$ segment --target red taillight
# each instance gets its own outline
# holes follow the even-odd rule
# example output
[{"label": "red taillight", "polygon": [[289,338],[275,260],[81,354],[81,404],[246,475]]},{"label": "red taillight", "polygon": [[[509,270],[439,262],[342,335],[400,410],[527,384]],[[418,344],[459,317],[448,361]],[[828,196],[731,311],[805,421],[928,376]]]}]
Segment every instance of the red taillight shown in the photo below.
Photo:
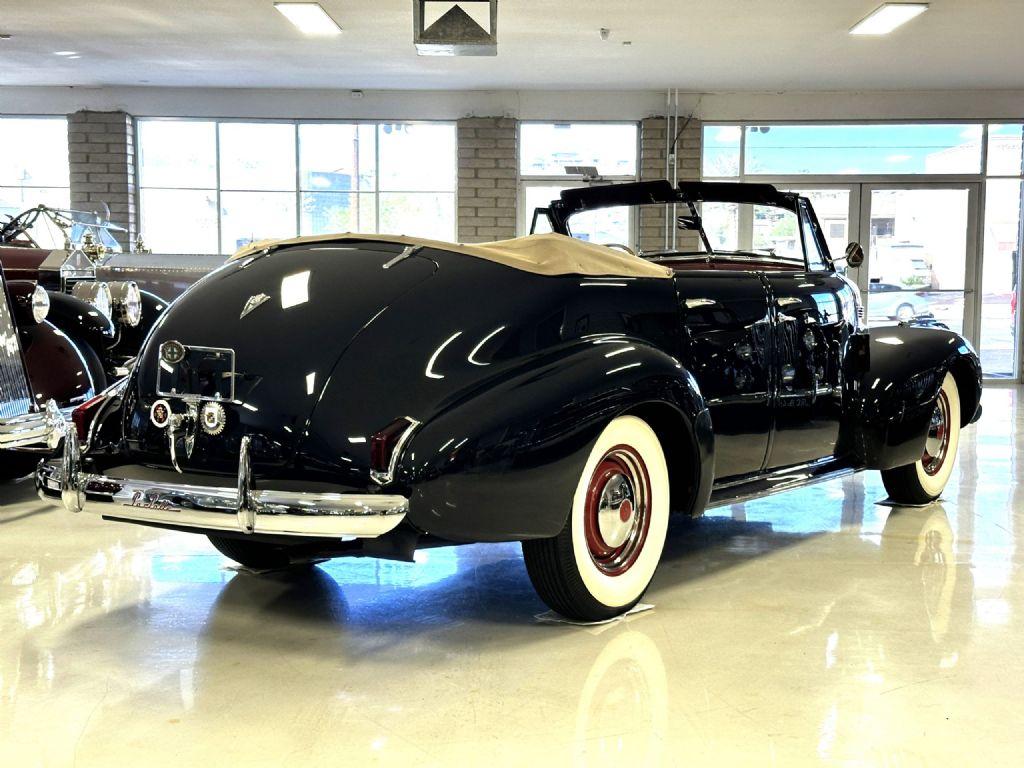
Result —
[{"label": "red taillight", "polygon": [[398,452],[416,422],[408,418],[399,418],[370,437],[370,466],[372,479],[381,484],[392,481],[392,475]]},{"label": "red taillight", "polygon": [[90,427],[98,411],[100,405],[107,399],[106,396],[101,394],[93,397],[72,411],[71,418],[73,423],[80,443],[86,443]]}]

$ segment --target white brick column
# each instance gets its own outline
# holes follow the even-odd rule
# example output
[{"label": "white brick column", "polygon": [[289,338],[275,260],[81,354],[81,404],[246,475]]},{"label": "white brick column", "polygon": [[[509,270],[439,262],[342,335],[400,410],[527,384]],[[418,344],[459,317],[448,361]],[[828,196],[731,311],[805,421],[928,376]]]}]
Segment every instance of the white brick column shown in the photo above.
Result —
[{"label": "white brick column", "polygon": [[516,120],[508,118],[474,117],[458,120],[458,184],[457,239],[461,242],[481,242],[514,237],[516,228],[517,173]]},{"label": "white brick column", "polygon": [[121,111],[109,112],[78,111],[68,116],[69,136],[70,190],[72,209],[102,212],[102,204],[109,206],[111,222],[127,229],[128,233],[115,233],[123,248],[129,250],[137,234],[134,123],[133,117]]},{"label": "white brick column", "polygon": [[[641,180],[654,180],[666,178],[666,131],[667,123],[665,117],[650,117],[641,122]],[[693,119],[686,125],[678,139],[676,146],[676,163],[679,181],[696,181],[700,179],[701,132],[701,121]],[[663,248],[665,241],[665,207],[649,206],[641,209],[639,224],[639,245],[644,250]],[[697,233],[678,231],[676,241],[678,247],[685,250],[696,250],[700,247]],[[680,128],[685,122],[685,118],[680,118]]]}]

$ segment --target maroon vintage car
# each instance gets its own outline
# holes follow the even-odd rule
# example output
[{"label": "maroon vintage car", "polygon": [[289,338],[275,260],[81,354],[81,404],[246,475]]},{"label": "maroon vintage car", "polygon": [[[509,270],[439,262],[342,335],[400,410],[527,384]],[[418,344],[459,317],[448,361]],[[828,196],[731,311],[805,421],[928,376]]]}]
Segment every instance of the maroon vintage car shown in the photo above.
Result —
[{"label": "maroon vintage car", "polygon": [[0,298],[0,481],[27,474],[49,443],[53,443],[65,417],[125,373],[150,328],[165,308],[166,301],[140,290],[134,281],[98,281],[96,270],[121,250],[111,232],[119,229],[92,214],[38,206],[0,223],[0,264],[2,271]]}]

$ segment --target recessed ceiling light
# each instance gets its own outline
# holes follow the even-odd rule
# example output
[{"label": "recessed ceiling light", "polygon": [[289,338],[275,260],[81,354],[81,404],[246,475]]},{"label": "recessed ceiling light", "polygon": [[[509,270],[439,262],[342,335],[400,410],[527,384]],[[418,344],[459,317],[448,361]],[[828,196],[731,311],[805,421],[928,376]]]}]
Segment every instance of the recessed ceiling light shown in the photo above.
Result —
[{"label": "recessed ceiling light", "polygon": [[65,57],[68,57],[77,55],[79,53],[76,51],[54,51],[54,55]]},{"label": "recessed ceiling light", "polygon": [[928,10],[929,3],[885,3],[850,29],[850,34],[857,35],[882,35],[887,34]]},{"label": "recessed ceiling light", "polygon": [[12,37],[12,35],[8,33],[0,33],[0,40],[10,40]]},{"label": "recessed ceiling light", "polygon": [[334,36],[340,34],[342,30],[339,26],[318,3],[275,3],[274,7],[304,34],[312,36]]}]

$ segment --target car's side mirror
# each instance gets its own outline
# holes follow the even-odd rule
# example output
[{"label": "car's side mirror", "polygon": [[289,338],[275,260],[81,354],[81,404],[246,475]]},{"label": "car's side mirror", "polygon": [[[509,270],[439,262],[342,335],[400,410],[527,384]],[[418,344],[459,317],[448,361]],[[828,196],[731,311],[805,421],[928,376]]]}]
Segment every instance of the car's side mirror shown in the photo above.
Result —
[{"label": "car's side mirror", "polygon": [[850,242],[845,251],[845,260],[847,265],[852,268],[857,268],[863,264],[865,257],[862,246],[857,242]]}]

